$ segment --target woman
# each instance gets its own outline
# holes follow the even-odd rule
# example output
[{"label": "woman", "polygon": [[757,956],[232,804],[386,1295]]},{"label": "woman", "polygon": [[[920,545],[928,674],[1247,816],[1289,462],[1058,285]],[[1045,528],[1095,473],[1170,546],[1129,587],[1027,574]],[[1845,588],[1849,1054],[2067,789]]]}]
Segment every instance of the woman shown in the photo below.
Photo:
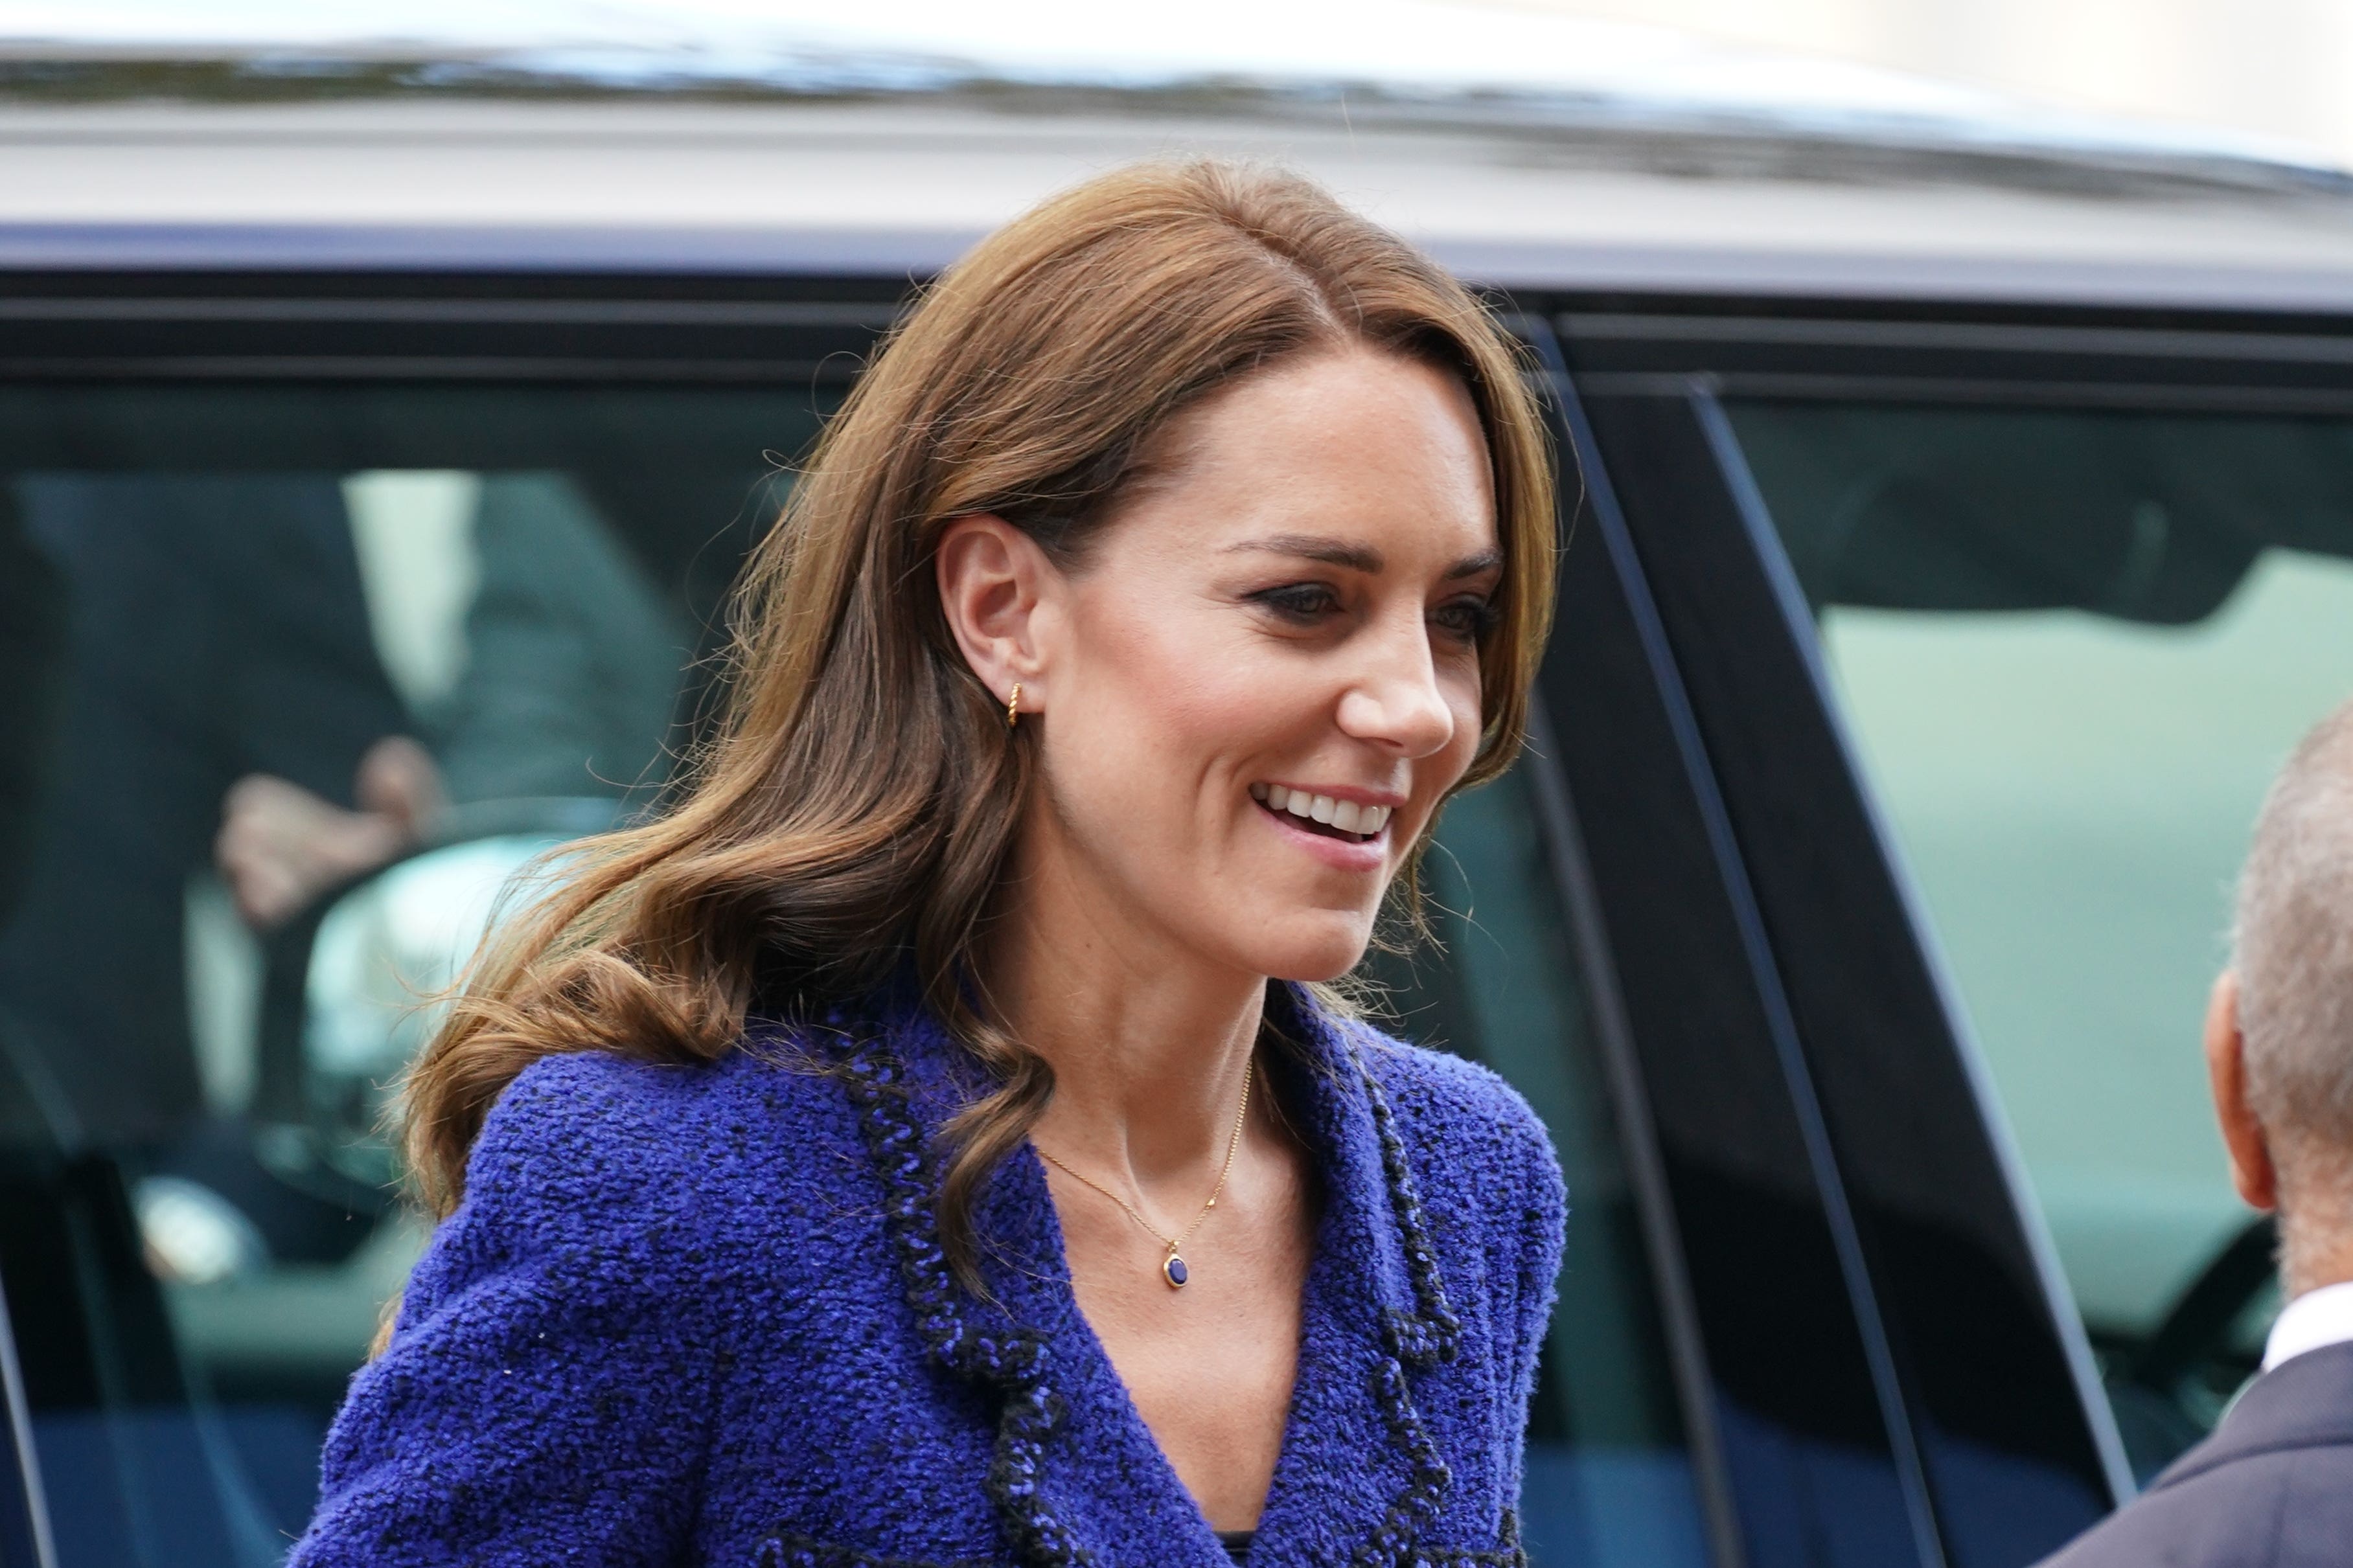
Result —
[{"label": "woman", "polygon": [[1320,987],[1358,962],[1388,893],[1410,922],[1414,861],[1445,797],[1510,763],[1551,601],[1553,514],[1542,430],[1508,340],[1461,289],[1403,244],[1296,180],[1205,163],[1122,172],[1057,198],[987,240],[925,298],[853,393],[746,575],[730,721],[672,813],[594,846],[554,899],[485,961],[408,1086],[411,1166],[443,1225],[328,1442],[322,1504],[297,1563],[1145,1564],[1515,1562],[1520,1433],[1559,1252],[1563,1194],[1543,1131],[1520,1100],[1483,1069],[1375,1035]]}]

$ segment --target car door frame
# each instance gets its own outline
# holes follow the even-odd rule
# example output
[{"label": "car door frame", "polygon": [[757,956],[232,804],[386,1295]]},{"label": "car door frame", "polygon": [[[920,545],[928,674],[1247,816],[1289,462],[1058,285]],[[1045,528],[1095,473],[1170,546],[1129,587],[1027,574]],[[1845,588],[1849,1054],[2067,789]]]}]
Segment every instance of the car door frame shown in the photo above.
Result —
[{"label": "car door frame", "polygon": [[30,1563],[35,1568],[58,1568],[24,1376],[5,1291],[0,1291],[0,1398],[5,1398],[5,1422],[0,1425],[0,1468],[7,1477],[0,1485],[6,1497],[0,1504],[0,1562]]},{"label": "car door frame", "polygon": [[[1755,802],[1777,757],[1814,792],[1811,808],[1836,837],[1842,877],[1909,936],[1910,954],[1890,951],[1916,1033],[1933,1038],[1975,1103],[1984,1136],[1978,1184],[2006,1189],[2018,1230],[2009,1248],[2013,1274],[2039,1277],[2052,1330],[2117,1497],[2132,1489],[2084,1334],[1975,1044],[1898,848],[1865,784],[1821,666],[1811,617],[1722,406],[1725,397],[2274,414],[2353,414],[2353,321],[2253,312],[2021,309],[1929,302],[1701,300],[1656,298],[1554,301],[1562,357],[1556,372],[1605,416],[1580,429],[1580,453],[1634,493],[1633,548],[1669,604],[1669,639],[1684,669],[1701,668],[1695,713],[1731,800]],[[1854,1092],[1853,1020],[1816,1017],[1801,1034],[1812,1072],[1830,1099]],[[1767,867],[1782,967],[1806,967],[1785,955],[1804,945],[1792,868]],[[1863,1209],[1885,1205],[1884,1184],[1850,1157],[1844,1180]],[[1778,836],[1755,821],[1737,833],[1746,858],[1773,861]],[[1799,721],[1776,726],[1769,742],[1740,731],[1761,708]],[[1750,636],[1746,659],[1709,643],[1730,623]],[[1909,1406],[1927,1405],[1916,1363],[1898,1370]],[[1821,1012],[1822,977],[1798,973],[1789,986]],[[1885,1243],[1859,1236],[1874,1273],[1886,1276]]]}]

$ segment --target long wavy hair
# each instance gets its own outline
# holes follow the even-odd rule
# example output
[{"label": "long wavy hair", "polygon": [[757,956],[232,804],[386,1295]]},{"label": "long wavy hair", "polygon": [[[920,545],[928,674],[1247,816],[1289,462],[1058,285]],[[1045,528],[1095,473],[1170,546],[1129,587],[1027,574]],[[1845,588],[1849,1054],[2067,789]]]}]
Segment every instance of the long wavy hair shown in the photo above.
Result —
[{"label": "long wavy hair", "polygon": [[821,437],[776,524],[752,553],[735,595],[725,712],[659,817],[569,849],[557,889],[501,931],[479,959],[405,1085],[406,1150],[412,1184],[436,1219],[460,1202],[469,1152],[505,1086],[542,1057],[591,1049],[681,1064],[715,1059],[736,1046],[754,1006],[788,1017],[870,994],[909,963],[927,1003],[995,1086],[945,1129],[939,1215],[944,1242],[966,1282],[977,1279],[971,1205],[992,1167],[1023,1141],[1053,1091],[1049,1065],[986,1009],[987,986],[963,969],[993,902],[1038,765],[1030,727],[1008,731],[999,700],[970,670],[947,630],[932,558],[945,524],[989,511],[1026,531],[1058,563],[1078,569],[1149,439],[1181,410],[1237,380],[1308,355],[1360,344],[1442,367],[1470,391],[1487,444],[1504,568],[1482,658],[1483,734],[1463,786],[1491,779],[1514,757],[1553,597],[1555,517],[1547,444],[1519,349],[1477,300],[1418,251],[1303,179],[1219,162],[1126,168],[1070,190],[998,230],[932,287],[897,327]]}]

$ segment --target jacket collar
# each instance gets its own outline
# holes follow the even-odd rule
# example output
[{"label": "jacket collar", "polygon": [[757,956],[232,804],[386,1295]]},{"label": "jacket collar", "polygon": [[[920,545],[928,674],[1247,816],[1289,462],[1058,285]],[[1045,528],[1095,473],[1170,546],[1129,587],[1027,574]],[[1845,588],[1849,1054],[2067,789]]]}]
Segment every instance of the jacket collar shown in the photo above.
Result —
[{"label": "jacket collar", "polygon": [[[1075,1301],[1051,1200],[1038,1159],[1025,1147],[998,1169],[978,1207],[993,1301],[977,1300],[954,1281],[938,1238],[932,1142],[940,1124],[976,1090],[969,1058],[928,1013],[900,1000],[871,1026],[844,1028],[839,1067],[879,1178],[908,1304],[932,1360],[996,1401],[998,1428],[987,1487],[1019,1561],[1033,1567],[1140,1560],[1222,1568],[1228,1560],[1138,1415]],[[1300,987],[1271,987],[1269,1020],[1303,1048],[1279,1069],[1322,1181],[1324,1205],[1305,1290],[1299,1371],[1281,1455],[1251,1557],[1254,1568],[1337,1560],[1366,1564],[1402,1563],[1448,1493],[1451,1479],[1413,1403],[1418,1373],[1457,1354],[1461,1329],[1450,1306],[1399,1133],[1366,1055],[1393,1047],[1322,1011]]]},{"label": "jacket collar", "polygon": [[2253,1455],[2291,1448],[2353,1445],[2353,1342],[2342,1342],[2293,1356],[2253,1381],[2231,1407],[2215,1433],[2170,1465],[2151,1486],[2152,1491]]}]

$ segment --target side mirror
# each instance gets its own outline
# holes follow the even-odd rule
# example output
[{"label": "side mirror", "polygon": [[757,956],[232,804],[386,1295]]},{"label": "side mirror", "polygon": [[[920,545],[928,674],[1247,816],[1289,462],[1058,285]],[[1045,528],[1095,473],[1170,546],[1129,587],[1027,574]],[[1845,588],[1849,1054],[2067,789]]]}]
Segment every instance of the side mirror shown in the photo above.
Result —
[{"label": "side mirror", "polygon": [[518,820],[512,810],[486,822],[456,822],[439,842],[381,868],[331,895],[277,935],[269,951],[262,1004],[260,1079],[256,1093],[257,1154],[280,1180],[359,1214],[388,1206],[399,1173],[396,1152],[385,1135],[385,1112],[403,1073],[440,1026],[448,992],[456,984],[493,926],[544,895],[564,872],[563,845],[613,825],[614,803],[566,801]]},{"label": "side mirror", "polygon": [[318,922],[304,978],[301,1074],[308,1127],[320,1138],[318,1152],[345,1176],[372,1184],[390,1184],[398,1174],[382,1131],[390,1096],[407,1066],[437,1031],[448,1008],[444,994],[459,981],[499,915],[509,915],[543,889],[553,866],[539,862],[564,841],[549,836],[508,835],[428,849],[393,865],[334,899]]}]

